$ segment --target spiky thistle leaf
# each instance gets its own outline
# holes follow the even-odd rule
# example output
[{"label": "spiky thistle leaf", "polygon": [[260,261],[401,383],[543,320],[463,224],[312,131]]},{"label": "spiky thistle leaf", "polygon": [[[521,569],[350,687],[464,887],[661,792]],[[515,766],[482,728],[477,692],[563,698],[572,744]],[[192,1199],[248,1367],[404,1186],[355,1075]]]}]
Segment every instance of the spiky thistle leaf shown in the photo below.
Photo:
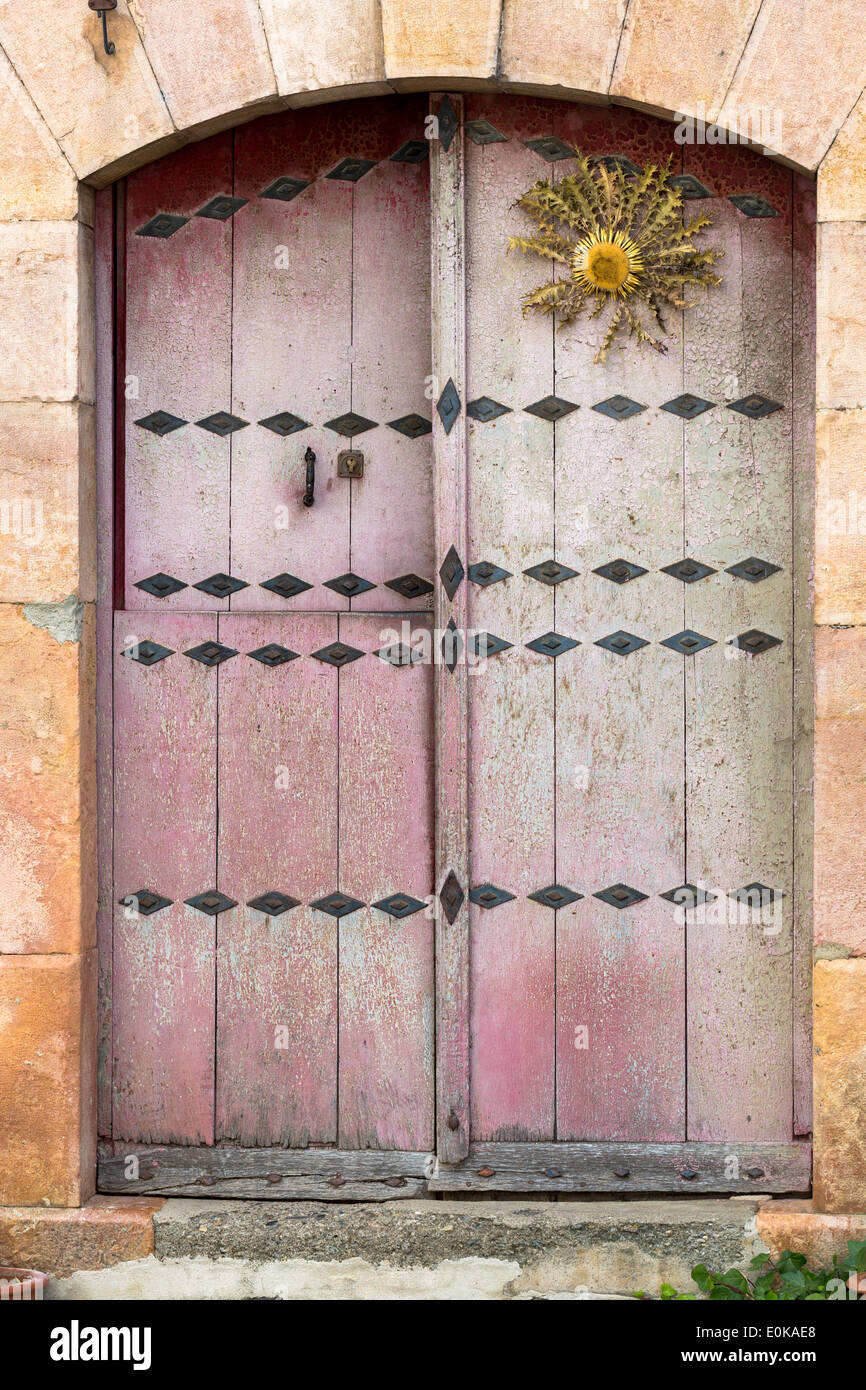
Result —
[{"label": "spiky thistle leaf", "polygon": [[578,154],[574,172],[554,183],[540,178],[515,204],[538,226],[535,235],[512,235],[507,248],[570,267],[567,275],[538,286],[523,296],[523,311],[557,315],[561,327],[588,311],[591,320],[611,312],[595,361],[602,361],[618,337],[630,337],[660,353],[668,350],[663,340],[642,319],[640,305],[664,336],[666,329],[661,313],[662,304],[681,311],[689,305],[683,292],[687,286],[708,288],[721,282],[712,267],[722,252],[697,246],[695,241],[713,222],[704,212],[687,222],[683,215],[682,191],[670,185],[670,161],[648,167],[630,178],[619,164],[591,163],[588,157]]}]

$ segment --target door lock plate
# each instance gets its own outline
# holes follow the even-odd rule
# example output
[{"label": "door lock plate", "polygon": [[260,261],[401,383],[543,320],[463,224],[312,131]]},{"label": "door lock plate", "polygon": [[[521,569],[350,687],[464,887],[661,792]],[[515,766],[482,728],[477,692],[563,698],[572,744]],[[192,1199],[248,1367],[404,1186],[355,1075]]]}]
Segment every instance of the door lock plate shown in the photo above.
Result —
[{"label": "door lock plate", "polygon": [[337,468],[338,476],[352,479],[364,477],[364,453],[358,450],[343,450],[338,453]]}]

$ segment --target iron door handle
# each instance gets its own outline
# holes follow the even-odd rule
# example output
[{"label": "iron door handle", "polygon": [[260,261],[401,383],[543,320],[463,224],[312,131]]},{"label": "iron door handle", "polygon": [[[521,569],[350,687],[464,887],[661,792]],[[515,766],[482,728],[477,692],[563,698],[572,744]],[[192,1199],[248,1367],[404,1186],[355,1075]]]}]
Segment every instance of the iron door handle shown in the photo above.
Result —
[{"label": "iron door handle", "polygon": [[306,488],[303,500],[304,507],[312,507],[314,503],[315,479],[315,468],[316,456],[313,450],[308,447],[304,455],[306,466]]}]

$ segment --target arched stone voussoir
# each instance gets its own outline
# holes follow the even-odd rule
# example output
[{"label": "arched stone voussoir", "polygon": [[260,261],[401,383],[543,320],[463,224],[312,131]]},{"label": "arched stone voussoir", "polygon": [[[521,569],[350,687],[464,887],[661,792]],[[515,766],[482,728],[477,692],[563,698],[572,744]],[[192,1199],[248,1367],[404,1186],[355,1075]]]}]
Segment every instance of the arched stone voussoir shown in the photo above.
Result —
[{"label": "arched stone voussoir", "polygon": [[866,59],[866,29],[859,0],[833,0],[845,23],[826,24],[822,4],[792,7],[783,0],[610,0],[425,0],[203,0],[181,7],[169,0],[122,0],[107,19],[115,54],[103,51],[101,21],[81,0],[41,0],[40,30],[51,42],[34,43],[32,14],[13,0],[0,0],[0,42],[19,81],[77,178],[99,186],[182,145],[275,110],[410,89],[502,90],[630,105],[673,120],[678,113],[706,116],[734,129],[745,112],[767,111],[778,124],[761,143],[774,157],[803,170],[815,170],[857,101]]}]

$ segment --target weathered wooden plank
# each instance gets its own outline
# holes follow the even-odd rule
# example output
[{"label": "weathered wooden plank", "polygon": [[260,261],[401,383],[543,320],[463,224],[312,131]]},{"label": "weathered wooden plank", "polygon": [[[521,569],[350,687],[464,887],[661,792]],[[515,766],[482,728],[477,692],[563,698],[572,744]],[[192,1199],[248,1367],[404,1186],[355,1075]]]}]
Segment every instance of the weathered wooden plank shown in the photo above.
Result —
[{"label": "weathered wooden plank", "polygon": [[[125,534],[127,608],[156,611],[217,608],[222,602],[190,587],[161,599],[135,587],[136,582],[163,571],[190,586],[229,566],[229,494],[231,441],[197,426],[195,421],[231,408],[231,388],[232,222],[189,216],[213,197],[231,190],[231,133],[226,133],[150,165],[127,179],[126,461]],[[191,219],[170,238],[137,235],[139,229],[158,213],[179,213]],[[160,436],[134,423],[160,410],[189,422]]]},{"label": "weathered wooden plank", "polygon": [[495,1192],[513,1191],[645,1193],[655,1191],[692,1193],[808,1192],[811,1178],[811,1146],[807,1143],[751,1143],[743,1144],[681,1143],[570,1143],[540,1144],[472,1143],[468,1157],[459,1164],[446,1165],[437,1159],[429,1185],[431,1191]]},{"label": "weathered wooden plank", "polygon": [[[669,905],[658,897],[684,880],[683,735],[683,658],[659,644],[683,628],[682,584],[658,570],[682,557],[682,421],[658,407],[682,391],[682,316],[670,315],[666,356],[615,345],[602,365],[592,360],[606,327],[603,320],[563,328],[556,336],[556,394],[583,404],[558,427],[556,461],[556,531],[558,556],[581,573],[556,589],[556,628],[583,643],[573,659],[559,658],[556,669],[556,860],[558,881],[585,896],[557,916],[557,1136],[564,1140],[675,1140],[685,1138],[684,934]],[[628,419],[612,419],[591,407],[621,394],[645,408]],[[620,883],[648,896],[621,910],[592,896]],[[648,643],[623,657],[595,644],[620,629]],[[594,570],[619,559],[648,571],[622,584]],[[587,154],[607,149],[581,138]]]},{"label": "weathered wooden plank", "polygon": [[[436,912],[436,966],[437,1150],[446,1161],[456,1161],[469,1150],[469,978],[468,895],[469,885],[468,834],[468,685],[466,665],[459,660],[452,671],[444,662],[434,668],[435,789],[435,892],[439,894],[453,873],[463,897],[455,911],[446,914],[440,903]],[[432,375],[436,402],[450,379],[463,405],[447,432],[434,404],[433,426],[435,563],[438,571],[453,546],[465,568],[467,561],[466,402],[466,335],[464,150],[462,98],[450,97],[459,125],[447,152],[439,140],[431,141],[431,291]],[[465,641],[467,582],[461,583],[451,602],[437,576],[435,594],[435,630],[441,635],[452,622]],[[434,115],[442,97],[430,98]]]},{"label": "weathered wooden plank", "polygon": [[792,397],[794,661],[793,684],[794,721],[793,920],[793,1019],[794,1135],[810,1134],[812,1127],[812,970],[813,928],[812,912],[814,809],[813,786],[814,721],[814,638],[812,581],[814,562],[815,511],[815,373],[816,355],[815,256],[816,192],[814,180],[797,174],[793,180],[793,275],[794,291],[792,311],[793,365]]},{"label": "weathered wooden plank", "polygon": [[[349,570],[350,485],[337,477],[336,453],[349,442],[323,425],[351,409],[352,237],[352,184],[315,177],[332,152],[332,132],[323,126],[318,132],[289,112],[278,125],[253,123],[235,134],[235,176],[237,195],[251,199],[234,220],[233,411],[251,425],[232,436],[232,572],[250,585],[231,599],[232,610],[338,610],[347,608],[349,600],[321,584]],[[281,176],[313,180],[291,202],[256,196]],[[259,586],[262,582],[286,572],[314,586],[289,600]],[[310,425],[283,438],[257,422],[288,411]],[[308,447],[316,454],[315,504],[303,505]]]},{"label": "weathered wooden plank", "polygon": [[[113,1025],[114,1048],[113,1135],[148,1142],[213,1142],[214,962],[214,919],[185,904],[185,899],[215,887],[217,671],[183,655],[184,650],[216,637],[216,620],[213,615],[118,613],[115,622],[114,712],[118,737],[115,750]],[[171,649],[174,654],[148,667],[120,653],[146,638]],[[146,916],[118,901],[146,889],[171,900],[171,906]]]},{"label": "weathered wooden plank", "polygon": [[[435,578],[432,516],[433,494],[431,433],[412,438],[388,426],[390,422],[414,413],[429,421],[433,404],[426,396],[430,373],[430,225],[428,164],[405,164],[385,159],[354,185],[352,217],[353,246],[352,309],[352,409],[380,425],[353,441],[365,454],[365,473],[357,482],[339,478],[337,486],[350,492],[352,517],[350,569],[377,586],[351,600],[353,610],[430,609],[432,596],[407,597],[385,587],[386,582],[413,573],[430,582]],[[423,138],[423,121],[418,117],[394,129],[393,149],[406,138]]]},{"label": "weathered wooden plank", "polygon": [[[686,663],[687,878],[717,895],[715,902],[688,914],[688,1136],[696,1140],[781,1140],[791,1137],[792,672],[791,337],[790,174],[780,169],[771,199],[781,218],[745,219],[725,197],[713,200],[714,240],[725,249],[723,284],[689,313],[686,344],[686,389],[718,404],[685,426],[685,503],[688,554],[718,570],[707,581],[685,586],[685,625],[715,639],[717,644]],[[783,894],[761,915],[727,895],[755,881]],[[784,407],[754,422],[726,405],[755,391]],[[724,572],[726,567],[752,556],[771,562],[779,571],[754,584]],[[730,640],[753,627],[770,634],[782,644],[753,657]]]},{"label": "weathered wooden plank", "polygon": [[97,586],[96,623],[97,659],[97,793],[98,883],[97,931],[98,960],[97,1079],[98,1133],[107,1136],[111,1135],[111,1084],[113,1061],[111,1002],[114,906],[112,901],[114,788],[113,783],[114,734],[113,727],[113,684],[114,476],[114,355],[117,324],[114,311],[115,285],[114,247],[115,189],[111,188],[96,193],[94,232],[96,262],[95,297],[97,390],[96,395],[96,504],[99,521],[96,538]]},{"label": "weathered wooden plank", "polygon": [[[219,888],[239,904],[217,919],[216,1137],[248,1145],[328,1143],[337,1139],[337,926],[334,919],[305,905],[333,890],[337,882],[337,670],[308,656],[337,638],[336,616],[232,615],[219,618],[219,640],[242,654],[220,667],[219,772]],[[248,905],[249,901],[274,890],[299,899],[299,906],[273,917]],[[248,654],[273,643],[302,654],[300,658],[270,668]]]},{"label": "weathered wooden plank", "polygon": [[[433,891],[433,809],[432,668],[428,661],[397,667],[374,654],[389,638],[390,619],[372,614],[339,617],[339,640],[369,654],[343,667],[339,674],[340,765],[339,820],[339,888],[367,905],[339,920],[340,1039],[339,1044],[339,1142],[342,1148],[416,1149],[433,1145],[434,1071],[433,1002],[434,982],[433,925],[427,909],[397,919],[371,905],[399,892],[426,904]],[[429,642],[429,623],[420,617],[412,621],[416,642]]]},{"label": "weathered wooden plank", "polygon": [[250,1197],[270,1200],[281,1199],[329,1201],[383,1201],[423,1195],[434,1157],[428,1152],[375,1151],[326,1149],[287,1150],[280,1148],[241,1149],[225,1147],[209,1148],[154,1148],[126,1145],[118,1146],[113,1157],[101,1157],[98,1167],[98,1190],[109,1193],[210,1197]]},{"label": "weathered wooden plank", "polygon": [[[490,882],[515,895],[515,900],[490,909],[470,905],[472,1133],[476,1139],[545,1139],[554,1137],[555,914],[526,896],[555,880],[554,815],[554,662],[524,645],[554,627],[555,589],[524,576],[523,570],[554,557],[554,425],[522,409],[555,391],[553,322],[536,317],[522,318],[521,296],[537,282],[539,268],[523,257],[505,255],[504,238],[515,218],[514,202],[534,180],[552,169],[536,152],[514,142],[466,146],[467,326],[468,398],[489,397],[511,409],[492,422],[468,421],[469,561],[501,565],[512,577],[488,587],[471,585],[467,594],[471,633],[490,632],[514,645],[473,668],[470,681],[470,854],[473,886]],[[466,98],[470,117],[484,98]]]}]

